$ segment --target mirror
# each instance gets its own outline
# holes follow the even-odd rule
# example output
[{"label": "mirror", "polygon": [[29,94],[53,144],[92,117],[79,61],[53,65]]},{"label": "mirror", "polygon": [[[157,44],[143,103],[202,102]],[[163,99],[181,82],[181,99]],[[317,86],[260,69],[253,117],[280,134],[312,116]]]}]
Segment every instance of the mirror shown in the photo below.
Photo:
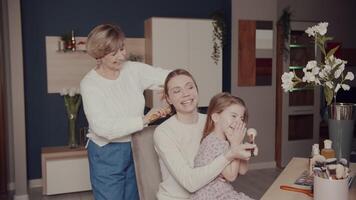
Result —
[{"label": "mirror", "polygon": [[271,21],[240,20],[239,19],[238,44],[238,86],[257,86],[272,85],[272,76],[273,42],[273,22]]}]

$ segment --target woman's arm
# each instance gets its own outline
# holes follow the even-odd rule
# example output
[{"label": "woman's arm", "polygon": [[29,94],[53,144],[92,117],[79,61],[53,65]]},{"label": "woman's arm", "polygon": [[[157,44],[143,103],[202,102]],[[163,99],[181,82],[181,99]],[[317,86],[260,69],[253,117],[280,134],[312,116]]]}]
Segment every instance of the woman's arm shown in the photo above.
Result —
[{"label": "woman's arm", "polygon": [[240,165],[241,161],[239,160],[233,160],[229,165],[225,167],[221,174],[222,174],[225,179],[230,182],[234,181],[237,177],[239,173],[240,169]]},{"label": "woman's arm", "polygon": [[184,188],[190,192],[194,192],[210,182],[220,174],[224,168],[228,165],[230,161],[226,159],[224,155],[219,156],[213,161],[206,166],[194,168],[190,166],[176,145],[176,141],[167,134],[164,130],[157,127],[154,134],[154,140],[155,148],[160,158],[163,162],[169,171],[169,172]]},{"label": "woman's arm", "polygon": [[153,67],[153,66],[138,62],[131,62],[132,66],[136,71],[138,75],[137,80],[139,80],[141,86],[143,90],[148,89],[158,90],[163,89],[163,85],[166,77],[171,70],[169,70],[157,67]]},{"label": "woman's arm", "polygon": [[106,112],[111,109],[111,106],[104,103],[106,98],[111,98],[104,95],[100,89],[94,85],[87,82],[81,82],[81,93],[83,101],[83,106],[85,113],[87,119],[89,123],[91,128],[95,134],[108,140],[113,140],[125,136],[129,135],[137,131],[141,130],[144,126],[143,120],[141,116],[133,117],[126,117],[124,112],[122,117],[118,118],[110,117]]}]

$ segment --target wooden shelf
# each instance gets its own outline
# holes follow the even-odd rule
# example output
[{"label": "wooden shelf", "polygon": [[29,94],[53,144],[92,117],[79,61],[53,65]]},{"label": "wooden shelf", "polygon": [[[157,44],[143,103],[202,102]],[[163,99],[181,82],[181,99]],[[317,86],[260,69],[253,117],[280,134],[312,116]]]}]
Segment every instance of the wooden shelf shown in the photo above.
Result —
[{"label": "wooden shelf", "polygon": [[304,68],[304,66],[289,66],[289,70],[300,70]]},{"label": "wooden shelf", "polygon": [[58,53],[87,53],[87,51],[85,50],[77,50],[73,51],[69,50],[57,50]]},{"label": "wooden shelf", "polygon": [[[96,66],[96,60],[88,55],[85,50],[81,47],[75,51],[58,51],[58,41],[60,41],[60,36],[46,36],[46,42],[47,82],[47,89],[48,93],[60,93],[63,88],[78,88],[81,80],[87,72]],[[141,56],[143,59],[145,54],[145,38],[126,38],[125,43],[127,54],[128,55],[132,54]],[[86,42],[86,37],[76,37],[77,41]]]},{"label": "wooden shelf", "polygon": [[309,45],[295,44],[290,44],[289,47],[292,48],[308,48],[312,46]]}]

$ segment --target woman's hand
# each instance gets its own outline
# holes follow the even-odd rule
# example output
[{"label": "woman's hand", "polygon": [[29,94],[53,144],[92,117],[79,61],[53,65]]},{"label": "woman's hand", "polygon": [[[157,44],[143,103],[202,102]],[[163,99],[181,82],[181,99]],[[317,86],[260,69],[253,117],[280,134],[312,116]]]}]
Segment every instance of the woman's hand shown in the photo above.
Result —
[{"label": "woman's hand", "polygon": [[154,121],[160,118],[165,117],[171,113],[171,109],[170,106],[167,106],[158,108],[153,108],[143,117],[143,121],[144,125],[146,125],[153,122]]},{"label": "woman's hand", "polygon": [[225,130],[225,134],[227,138],[227,139],[231,145],[237,145],[241,144],[245,136],[246,132],[246,123],[243,123],[245,122],[239,120],[235,122]]}]

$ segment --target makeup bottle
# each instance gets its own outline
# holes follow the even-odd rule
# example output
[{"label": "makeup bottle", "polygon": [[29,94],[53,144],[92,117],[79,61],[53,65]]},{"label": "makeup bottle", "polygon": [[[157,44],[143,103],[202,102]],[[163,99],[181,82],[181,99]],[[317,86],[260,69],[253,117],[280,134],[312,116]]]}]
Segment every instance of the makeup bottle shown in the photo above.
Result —
[{"label": "makeup bottle", "polygon": [[324,140],[324,147],[321,151],[321,155],[322,155],[327,159],[331,158],[335,158],[335,154],[336,155],[334,150],[332,148],[332,141],[330,140]]}]

